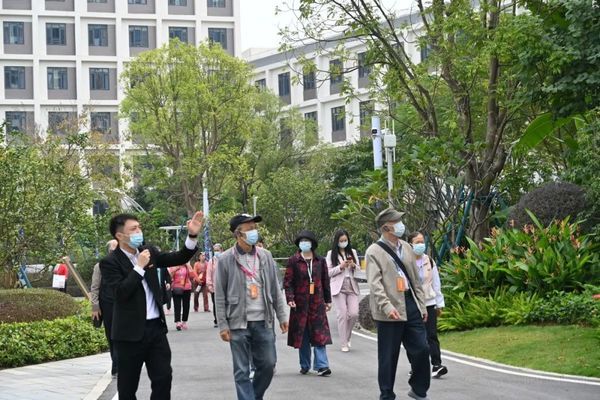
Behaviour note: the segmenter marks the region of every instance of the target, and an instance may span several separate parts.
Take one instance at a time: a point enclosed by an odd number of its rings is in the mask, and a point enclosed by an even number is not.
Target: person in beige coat
[[[431,378],[429,363],[429,350],[424,322],[427,318],[424,293],[420,281],[414,253],[410,245],[401,239],[405,232],[405,228],[402,219],[403,214],[389,207],[380,213],[375,220],[378,230],[381,234],[380,239],[368,248],[365,255],[367,278],[370,291],[370,309],[377,326],[378,346],[378,380],[380,391],[380,400],[388,400],[395,399],[394,386],[397,366],[401,344],[403,344],[411,360],[412,373],[408,382],[411,388],[407,396],[419,400],[426,400]]]

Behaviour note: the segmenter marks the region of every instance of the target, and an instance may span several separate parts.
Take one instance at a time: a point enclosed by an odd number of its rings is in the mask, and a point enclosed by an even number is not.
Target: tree
[[[151,186],[143,190],[156,190],[155,200],[166,200],[172,205],[163,207],[166,215],[178,215],[176,204],[181,204],[188,215],[202,207],[202,191],[208,186],[212,201],[229,203],[240,201],[243,209],[247,209],[252,185],[256,183],[256,172],[265,156],[280,148],[293,151],[294,131],[290,131],[289,146],[283,143],[279,121],[288,119],[293,112],[284,112],[272,94],[258,89],[250,84],[251,70],[249,64],[230,56],[217,46],[206,44],[195,47],[173,40],[159,49],[145,52],[126,66],[123,76],[126,96],[122,103],[122,113],[129,118],[132,134],[142,145],[149,157],[145,162],[150,168],[145,179]],[[230,188],[237,188],[234,199],[229,198],[232,192]],[[137,171],[145,169],[143,164],[134,167]],[[279,156],[280,161],[289,158]]]
[[[15,267],[26,261],[53,264],[71,248],[75,247],[78,233],[90,223],[89,211],[92,205],[93,193],[89,180],[82,172],[80,166],[83,162],[84,152],[87,142],[85,135],[74,135],[66,137],[66,144],[61,144],[60,140],[51,138],[44,142],[33,142],[23,138],[0,147],[0,206],[0,265],[4,274],[2,285],[6,287],[12,287],[16,280]]]
[[[326,32],[338,32],[342,40],[360,40],[367,43],[369,50],[367,60],[377,66],[378,76],[373,80],[383,85],[389,103],[401,106],[389,109],[401,130],[417,132],[425,140],[439,139],[443,151],[455,170],[455,174],[474,196],[469,218],[468,234],[478,242],[488,235],[494,188],[509,156],[510,145],[520,133],[528,120],[536,114],[523,95],[523,86],[518,73],[519,47],[535,48],[541,32],[537,17],[525,13],[517,14],[514,5],[505,6],[500,0],[481,1],[478,8],[473,8],[470,1],[464,0],[447,1],[433,0],[428,7],[422,0],[415,1],[419,12],[411,17],[413,23],[419,22],[422,28],[416,33],[411,26],[402,25],[395,12],[387,8],[382,0],[300,0],[299,10],[301,31],[284,30],[283,35],[289,44],[294,44],[300,36],[322,41]],[[412,61],[404,47],[409,35],[415,35],[423,54],[427,48],[428,57],[419,64]],[[414,116],[408,123],[404,118],[408,114]],[[412,193],[400,193],[399,199]]]

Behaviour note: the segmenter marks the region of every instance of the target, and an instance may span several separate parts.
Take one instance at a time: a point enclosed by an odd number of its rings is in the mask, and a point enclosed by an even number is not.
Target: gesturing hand
[[[194,214],[194,215],[191,219],[187,221],[187,225],[188,233],[194,235],[200,234],[199,233],[202,228],[203,224],[203,219],[204,217],[203,212],[199,211]]]

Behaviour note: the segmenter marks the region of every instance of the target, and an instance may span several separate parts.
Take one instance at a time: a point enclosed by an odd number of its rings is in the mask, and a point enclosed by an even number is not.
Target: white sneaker
[[[353,347],[351,345],[351,341],[349,340],[348,339],[347,346],[349,348]]]
[[[347,346],[342,346],[341,349],[342,352],[349,352],[349,347]]]

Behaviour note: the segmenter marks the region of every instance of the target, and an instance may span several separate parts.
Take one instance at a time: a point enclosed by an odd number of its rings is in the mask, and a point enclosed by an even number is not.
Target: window
[[[421,62],[425,61],[429,56],[430,48],[430,46],[429,45],[425,45],[420,48],[420,52]]]
[[[167,4],[174,6],[187,6],[187,0],[169,0],[169,3]]]
[[[4,28],[3,26],[4,36],[4,44],[15,45],[20,45],[24,44],[24,22],[4,22]]]
[[[7,132],[12,132],[16,131],[21,132],[25,132],[26,124],[26,112],[21,112],[7,111],[5,114],[5,118],[7,125]]]
[[[7,66],[5,69],[5,89],[25,89],[26,85],[25,84],[25,67],[11,67]]]
[[[67,68],[60,68],[48,67],[47,72],[48,90],[64,90],[68,89],[68,79]]]
[[[67,127],[67,121],[69,116],[69,112],[48,112],[48,130],[55,134],[65,134]]]
[[[220,43],[220,44],[223,49],[227,49],[227,29],[223,28],[208,28],[208,37],[210,42],[213,43]]]
[[[339,84],[342,82],[343,78],[343,73],[342,68],[343,70],[342,62],[339,60],[333,60],[329,62],[330,80],[330,84],[333,85]]]
[[[304,90],[308,90],[315,89],[316,87],[316,80],[315,73],[316,72],[312,71],[305,70],[303,74],[303,82]]]
[[[207,6],[210,8],[226,8],[226,0],[208,0],[207,2]]]
[[[339,106],[341,107],[335,107],[331,109],[332,126],[332,130],[333,132],[340,131],[345,131],[345,123],[344,106]]]
[[[100,47],[104,47],[108,46],[108,25],[94,25],[90,24],[88,26],[89,46]]]
[[[147,0],[128,0],[128,4],[138,4],[143,5],[147,4]]]
[[[266,88],[266,79],[264,78],[255,81],[255,87],[259,89],[260,90],[265,90]]]
[[[288,71],[287,73],[283,73],[278,75],[278,82],[279,96],[281,97],[290,95],[290,74]]]
[[[184,27],[169,27],[169,38],[172,39],[177,38],[182,42],[187,43],[188,41],[188,28]]]
[[[148,26],[129,26],[129,41],[130,47],[141,47],[145,48],[149,47],[148,44]]]
[[[104,134],[110,133],[111,125],[111,116],[109,112],[96,112],[91,114],[91,130],[96,132],[100,132]]]
[[[365,135],[369,134],[371,130],[370,127],[370,123],[371,123],[370,119],[373,114],[374,106],[373,101],[364,101],[359,103],[360,128],[360,132]]]
[[[359,78],[367,78],[371,72],[371,66],[367,64],[366,57],[366,53],[363,52],[358,54],[358,70]]]
[[[90,68],[90,90],[110,90],[109,68]]]
[[[47,23],[46,26],[46,36],[48,45],[66,45],[66,24]]]
[[[312,145],[317,144],[318,140],[318,123],[317,118],[318,120],[317,110],[312,112],[308,112],[304,114],[304,118],[306,134],[306,145]]]
[[[88,3],[107,3],[107,0],[87,0]]]

